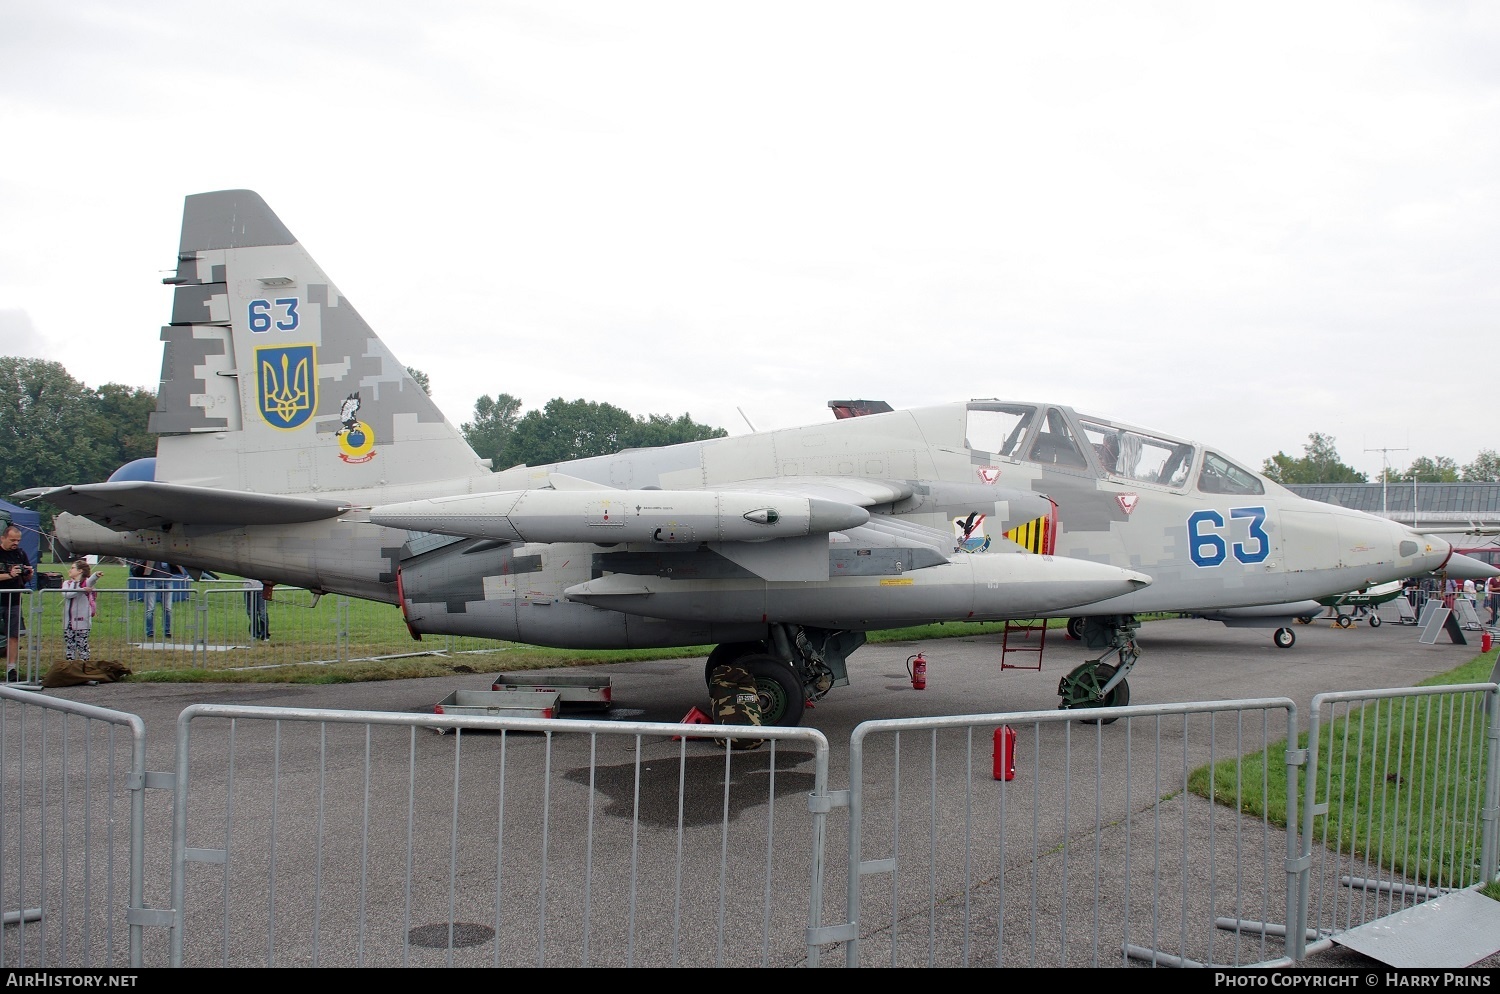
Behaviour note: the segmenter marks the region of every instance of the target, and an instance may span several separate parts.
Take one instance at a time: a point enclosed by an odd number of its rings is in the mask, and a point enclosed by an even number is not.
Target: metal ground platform
[[[1476,887],[1453,892],[1344,932],[1332,938],[1332,942],[1389,965],[1401,968],[1465,968],[1500,952],[1500,902],[1479,894]]]

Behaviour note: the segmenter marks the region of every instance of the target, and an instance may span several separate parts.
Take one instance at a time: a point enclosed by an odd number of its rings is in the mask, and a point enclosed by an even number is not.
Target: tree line
[[[38,359],[0,356],[0,484],[5,488],[0,497],[7,498],[16,491],[30,487],[104,481],[126,462],[156,454],[156,437],[148,431],[147,421],[155,406],[155,394],[149,390],[112,383],[91,389],[71,376],[60,363]]]
[[[0,476],[1,498],[28,487],[104,481],[127,462],[155,455],[156,439],[146,426],[156,403],[153,391],[111,383],[92,389],[70,375],[59,362],[14,356],[0,358]],[[688,414],[637,416],[608,403],[553,398],[541,408],[523,412],[521,398],[503,393],[479,397],[471,419],[459,427],[468,444],[496,470],[518,465],[541,465],[615,452],[727,436],[724,429],[694,422]],[[1312,433],[1300,459],[1279,452],[1264,461],[1262,472],[1283,484],[1370,482],[1366,475],[1341,462],[1332,435]],[[1500,482],[1500,455],[1488,449],[1462,468],[1448,457],[1418,457],[1405,471],[1386,470],[1386,482]],[[427,374],[409,367],[410,374],[424,389],[430,389]],[[45,528],[50,528],[49,508],[41,507]]]
[[[727,436],[727,430],[693,422],[687,413],[675,418],[669,415],[634,416],[618,407],[605,403],[554,398],[541,409],[521,413],[522,399],[502,392],[493,398],[485,394],[476,401],[473,420],[461,425],[460,431],[478,455],[489,459],[495,471],[519,465],[540,465],[617,452],[625,449],[651,447]]]
[[[102,482],[127,462],[156,455],[156,436],[148,430],[149,415],[155,409],[156,395],[149,390],[112,383],[96,388],[85,386],[56,361],[10,356],[0,358],[0,488],[2,498],[29,487]],[[656,446],[726,436],[728,431],[692,421],[688,414],[635,416],[611,404],[555,398],[541,409],[522,413],[522,399],[503,393],[492,398],[486,394],[476,402],[473,419],[459,428],[469,444],[497,470],[520,464],[537,465],[616,452],[626,448]],[[409,366],[407,371],[423,389],[431,392],[428,375]],[[45,529],[50,530],[52,509],[38,504]]]
[[[1316,432],[1310,434],[1302,457],[1295,459],[1280,451],[1263,461],[1262,472],[1268,477],[1283,484],[1365,483],[1370,482],[1367,474],[1360,472],[1342,462],[1336,449],[1334,437]],[[1483,449],[1473,462],[1460,467],[1449,457],[1418,457],[1405,471],[1387,467],[1374,482],[1417,482],[1440,483],[1463,482],[1500,482],[1500,455],[1495,450]]]

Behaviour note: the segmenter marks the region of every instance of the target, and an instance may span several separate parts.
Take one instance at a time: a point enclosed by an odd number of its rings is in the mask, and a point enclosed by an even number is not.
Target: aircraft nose
[[[1453,552],[1450,544],[1436,535],[1416,532],[1410,526],[1372,515],[1354,514],[1340,519],[1339,532],[1344,542],[1341,565],[1368,570],[1367,582],[1376,583],[1422,575],[1440,568]]]
[[[1483,580],[1500,575],[1500,569],[1482,561],[1454,551],[1441,567],[1448,577],[1457,580],[1469,579]]]
[[[1405,527],[1397,542],[1398,563],[1405,563],[1410,549],[1412,566],[1406,575],[1413,576],[1439,569],[1447,561],[1454,551],[1451,544],[1435,535],[1419,533]]]

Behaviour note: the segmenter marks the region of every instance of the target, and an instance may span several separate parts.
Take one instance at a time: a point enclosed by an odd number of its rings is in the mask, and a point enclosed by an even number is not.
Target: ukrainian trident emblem
[[[308,421],[317,407],[317,382],[314,345],[260,348],[256,350],[259,408],[264,420],[275,428],[287,430],[299,428]]]

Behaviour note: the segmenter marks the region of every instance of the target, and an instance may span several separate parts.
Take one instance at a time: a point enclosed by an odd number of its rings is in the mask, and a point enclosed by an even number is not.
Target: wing
[[[825,580],[830,576],[830,535],[845,535],[868,524],[878,524],[874,546],[887,547],[892,540],[890,529],[909,531],[915,527],[868,511],[872,507],[923,507],[990,514],[1002,507],[1002,517],[1032,517],[1051,504],[1045,497],[976,484],[929,484],[848,477],[796,477],[741,481],[706,490],[618,490],[555,474],[548,488],[450,496],[376,506],[368,511],[370,522],[392,528],[506,542],[581,542],[609,546],[639,544],[647,553],[691,549],[701,544],[753,574],[769,580]],[[920,538],[904,534],[904,539],[931,551],[919,565],[937,565],[954,551],[948,534],[924,527]]]
[[[84,517],[117,532],[144,528],[161,529],[173,524],[237,526],[291,524],[335,517],[349,510],[348,503],[316,498],[262,494],[146,481],[122,481],[116,482],[24,490],[12,496],[24,503],[43,501],[66,512]]]

